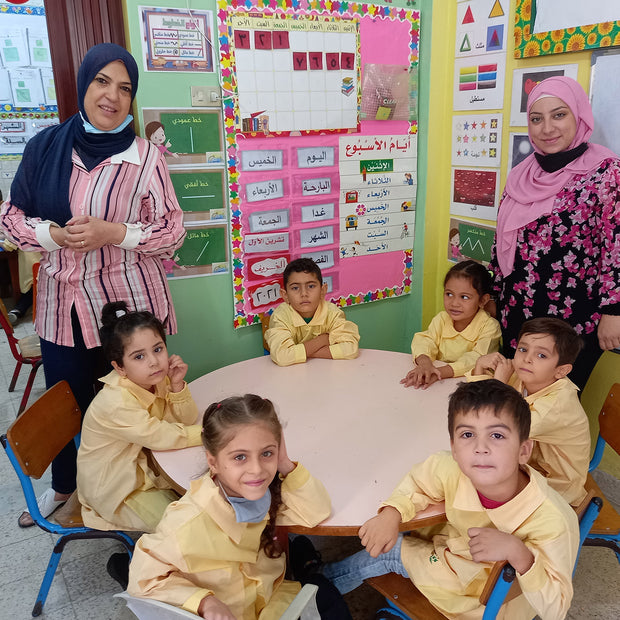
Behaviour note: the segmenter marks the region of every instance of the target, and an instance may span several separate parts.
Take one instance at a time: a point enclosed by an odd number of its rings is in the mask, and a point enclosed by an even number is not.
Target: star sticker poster
[[[502,113],[493,114],[465,115],[453,116],[452,147],[451,161],[452,165],[459,166],[467,165],[476,166],[500,167],[501,149]]]

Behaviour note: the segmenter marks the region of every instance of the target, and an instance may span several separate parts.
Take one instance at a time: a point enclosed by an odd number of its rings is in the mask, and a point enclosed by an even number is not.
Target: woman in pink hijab
[[[569,377],[582,389],[603,349],[620,348],[620,161],[615,153],[600,145],[587,143],[593,129],[593,115],[586,93],[575,80],[565,77],[551,77],[539,83],[531,92],[528,99],[528,134],[535,151],[509,173],[499,210],[496,236],[491,267],[494,273],[498,315],[502,329],[505,355],[513,359],[517,336],[523,322],[534,317],[551,316],[567,320],[582,337],[585,345]]]

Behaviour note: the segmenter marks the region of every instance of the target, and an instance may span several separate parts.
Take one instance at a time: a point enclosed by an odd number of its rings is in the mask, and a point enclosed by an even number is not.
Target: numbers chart
[[[232,15],[231,19],[236,70],[240,131],[244,133],[261,133],[356,129],[358,125],[358,20],[319,20],[311,16],[299,16],[295,19],[277,19],[271,16]]]

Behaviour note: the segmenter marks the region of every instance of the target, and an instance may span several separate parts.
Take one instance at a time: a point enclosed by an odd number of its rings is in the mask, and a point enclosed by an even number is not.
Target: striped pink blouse
[[[176,319],[162,262],[162,258],[171,258],[184,239],[183,216],[174,192],[165,160],[157,148],[142,138],[137,138],[128,150],[103,161],[88,173],[75,151],[69,191],[72,215],[90,215],[112,222],[124,223],[128,229],[124,241],[118,245],[110,245],[85,253],[76,253],[55,243],[49,234],[49,223],[27,216],[7,199],[0,212],[0,224],[22,250],[42,252],[38,283],[35,328],[40,337],[60,345],[72,346],[71,308],[75,306],[87,348],[100,345],[98,331],[102,307],[106,302],[124,300],[132,310],[148,310],[161,320],[169,333],[176,333]]]

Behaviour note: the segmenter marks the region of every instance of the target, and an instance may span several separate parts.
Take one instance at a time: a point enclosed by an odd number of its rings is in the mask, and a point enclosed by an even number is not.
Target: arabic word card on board
[[[220,0],[218,11],[230,201],[235,327],[254,324],[281,302],[282,273],[289,261],[301,257],[310,257],[319,265],[328,288],[328,299],[342,307],[410,293],[415,215],[417,114],[406,115],[410,119],[359,120],[360,74],[366,64],[383,65],[394,64],[407,68],[410,75],[418,75],[419,12],[397,7],[317,0],[309,4],[250,1],[235,6]],[[362,197],[363,192],[389,192],[385,195]]]

